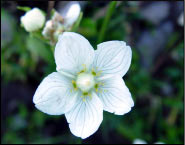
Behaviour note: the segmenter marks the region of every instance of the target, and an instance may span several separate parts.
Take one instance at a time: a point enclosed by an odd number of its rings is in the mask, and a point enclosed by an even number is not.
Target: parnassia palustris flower
[[[97,131],[103,119],[103,110],[113,113],[117,115],[122,115],[129,112],[134,105],[131,95],[122,78],[125,75],[129,68],[131,63],[132,52],[130,46],[127,46],[125,42],[121,41],[110,41],[104,42],[98,45],[95,51],[88,41],[82,35],[72,32],[64,32],[59,38],[54,53],[57,73],[56,71],[47,76],[41,83],[34,94],[33,101],[36,107],[41,111],[50,115],[60,115],[65,114],[70,129],[73,134],[83,139],[88,137]]]

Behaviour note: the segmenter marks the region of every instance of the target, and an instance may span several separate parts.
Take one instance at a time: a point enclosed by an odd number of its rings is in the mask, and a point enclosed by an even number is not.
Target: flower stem
[[[76,32],[79,26],[83,16],[83,13],[81,11],[80,14],[77,20],[73,26],[71,30],[71,32]]]
[[[100,34],[98,38],[98,43],[102,42],[103,41],[106,30],[107,27],[110,19],[116,6],[117,1],[116,3],[116,1],[112,1],[112,3],[111,1],[108,7],[107,13],[104,19],[100,32]]]
[[[39,39],[45,43],[49,44],[49,42],[39,33],[41,32],[31,32],[30,34],[31,36],[36,38]]]
[[[50,44],[48,40],[45,39],[41,34],[41,32],[33,32],[29,34],[31,35],[31,36],[36,38],[40,40],[50,46],[50,49],[53,54],[54,52],[54,46]]]

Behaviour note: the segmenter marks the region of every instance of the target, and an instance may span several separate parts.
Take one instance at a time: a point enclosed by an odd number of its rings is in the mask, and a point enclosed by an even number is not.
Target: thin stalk
[[[54,46],[50,44],[48,40],[47,40],[41,35],[39,34],[41,33],[36,33],[32,32],[34,33],[30,33],[31,36],[36,38],[40,40],[50,46],[50,49],[53,54],[54,52]]]
[[[71,30],[72,32],[76,32],[77,31],[83,16],[83,13],[81,11],[80,14],[77,20],[73,26]]]
[[[47,17],[47,19],[49,19],[51,15],[51,12],[54,6],[55,2],[56,1],[49,1],[48,4]]]
[[[110,19],[116,6],[117,1],[116,3],[116,1],[112,1],[112,3],[111,1],[108,7],[107,13],[103,22],[100,32],[98,39],[98,43],[101,43],[104,39],[105,33]]]

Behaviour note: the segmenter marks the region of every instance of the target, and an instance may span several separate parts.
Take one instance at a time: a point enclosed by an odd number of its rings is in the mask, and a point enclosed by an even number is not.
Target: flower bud
[[[79,3],[71,3],[69,8],[65,16],[65,20],[64,25],[67,27],[69,27],[73,25],[78,18],[80,14],[81,8]]]
[[[63,18],[59,13],[55,11],[51,19],[47,21],[42,32],[42,35],[47,39],[49,39],[51,44],[54,45],[55,45],[58,39],[58,36],[64,31],[64,27],[62,23],[63,23]]]
[[[43,28],[42,34],[44,37],[49,39],[54,31],[55,31],[54,25],[52,20],[48,20],[45,25],[44,30]]]
[[[45,17],[43,13],[37,8],[33,8],[33,9],[27,12],[26,13],[25,15],[21,17],[21,22],[22,24],[26,30],[26,31],[31,32],[35,31],[43,27],[45,21]]]

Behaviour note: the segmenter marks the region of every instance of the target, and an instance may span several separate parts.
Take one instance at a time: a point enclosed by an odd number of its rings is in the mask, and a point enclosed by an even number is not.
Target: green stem
[[[71,32],[76,32],[79,26],[83,16],[83,13],[81,11],[80,14],[77,20],[73,26],[71,30]]]
[[[36,38],[42,41],[48,45],[50,45],[50,48],[53,54],[54,51],[54,48],[53,47],[49,42],[49,41],[44,38],[40,33],[36,33],[34,32],[29,34],[31,35],[31,36]]]
[[[49,44],[43,36],[40,36],[42,35],[37,32],[33,32],[31,33],[30,34],[30,35],[37,38],[38,39],[39,39],[45,43]]]
[[[172,108],[172,109],[167,119],[168,124],[170,125],[174,125],[175,121],[176,121],[177,117],[179,111],[178,108]]]
[[[113,2],[110,2],[107,12],[107,13],[103,22],[100,32],[98,39],[98,43],[101,43],[104,39],[105,33],[110,19],[116,6],[117,1],[116,3],[116,1],[111,1]]]

